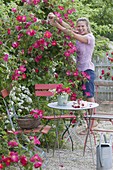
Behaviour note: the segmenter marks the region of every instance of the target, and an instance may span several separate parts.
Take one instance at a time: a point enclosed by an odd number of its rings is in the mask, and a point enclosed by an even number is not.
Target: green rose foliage
[[[74,28],[74,22],[72,22],[76,20],[76,10],[74,7],[76,2],[62,1],[57,1],[51,0],[53,1],[22,1],[20,4],[22,5],[17,5],[16,2],[11,1],[7,6],[2,6],[3,15],[1,15],[0,26],[0,33],[1,31],[0,40],[0,48],[1,46],[0,55],[0,60],[4,68],[1,68],[0,71],[2,72],[1,77],[2,81],[0,85],[3,89],[3,81],[6,87],[11,84],[16,80],[17,82],[26,86],[32,91],[35,83],[62,83],[66,85],[71,87],[71,89],[77,98],[82,97],[82,81],[87,79],[80,73],[76,69],[75,59],[76,57],[76,45],[75,40],[71,39],[71,37],[66,35],[50,25],[47,19],[48,12],[53,12],[59,17],[67,22]]]

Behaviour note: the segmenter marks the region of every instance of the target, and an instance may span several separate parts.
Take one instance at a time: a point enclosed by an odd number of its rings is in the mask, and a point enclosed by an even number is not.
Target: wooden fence
[[[96,95],[96,91],[98,87],[98,99],[96,100],[101,101],[113,101],[113,81],[111,80],[105,80],[104,78],[100,79],[101,73],[103,69],[106,73],[107,70],[107,72],[109,71],[112,76],[113,74],[113,69],[109,70],[107,69],[113,67],[113,62],[110,62],[107,58],[107,57],[101,59],[98,57],[93,61],[95,65],[96,80],[95,81],[96,88],[95,89],[95,93]]]

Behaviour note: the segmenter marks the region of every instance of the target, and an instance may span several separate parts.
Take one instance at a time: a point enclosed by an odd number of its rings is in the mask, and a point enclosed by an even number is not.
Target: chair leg
[[[46,136],[44,134],[45,141],[46,143],[47,153],[49,153],[49,144],[48,144]]]
[[[90,131],[93,136],[94,140],[94,144],[96,145],[96,139],[93,129],[91,127]]]
[[[88,127],[86,136],[84,144],[83,157],[85,154],[87,144],[88,138],[89,136],[90,142],[90,147],[92,155],[93,163],[94,165],[94,156],[92,144],[91,137],[91,135],[92,133],[95,138],[93,131],[92,132],[92,127],[91,116],[89,119],[89,123],[87,120],[87,127]]]
[[[93,131],[93,123],[91,122],[94,122],[94,119],[91,120],[90,132],[93,136],[94,138],[94,142],[96,146],[96,139],[95,135]],[[88,128],[88,121],[86,117],[85,121],[86,119],[87,126]]]

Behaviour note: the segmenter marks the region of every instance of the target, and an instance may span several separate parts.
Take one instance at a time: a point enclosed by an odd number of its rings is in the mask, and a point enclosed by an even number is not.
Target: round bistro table
[[[73,107],[74,102],[77,102],[75,101],[68,101],[66,105],[62,106],[58,105],[58,102],[52,102],[48,104],[48,108],[49,107],[53,109],[56,109],[60,110],[62,115],[63,115],[65,110],[73,111],[86,110],[86,114],[87,112],[86,117],[88,122],[87,123],[87,133],[85,138],[84,145],[83,155],[85,154],[85,150],[87,145],[88,136],[90,137],[91,120],[91,118],[93,114],[93,109],[99,106],[99,104],[94,102],[87,102],[87,106],[82,107],[78,108]],[[93,161],[94,163],[94,158],[92,148],[91,137],[90,139],[90,144],[92,153]],[[89,113],[90,111],[90,115],[89,117]],[[88,118],[87,116],[88,114]]]

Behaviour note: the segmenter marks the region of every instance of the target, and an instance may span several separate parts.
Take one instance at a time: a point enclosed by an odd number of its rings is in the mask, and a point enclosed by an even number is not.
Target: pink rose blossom
[[[9,28],[7,31],[8,35],[12,34],[11,33],[11,30]]]
[[[19,145],[18,144],[16,141],[15,141],[13,140],[8,142],[8,146],[14,147]]]
[[[22,22],[26,22],[26,16],[22,16],[20,15],[16,17],[17,21]]]
[[[18,32],[19,31],[23,28],[20,26],[15,26],[15,28]]]
[[[30,158],[30,161],[33,162],[38,161],[42,161],[42,160],[38,154],[36,154]]]
[[[82,90],[86,90],[86,87],[84,83],[82,86]]]
[[[70,54],[68,50],[64,52],[64,56],[69,57],[70,55]]]
[[[59,6],[57,7],[61,10],[64,10],[64,7],[63,6]]]
[[[18,42],[13,42],[12,45],[13,48],[18,48],[19,44]]]
[[[9,55],[7,54],[6,53],[3,57],[3,60],[6,62],[8,62]]]
[[[52,33],[48,31],[47,30],[44,34],[44,37],[47,38],[51,38],[52,37]]]
[[[35,69],[35,72],[38,73],[39,71],[39,69]]]
[[[34,36],[36,33],[36,31],[31,29],[32,30],[28,30],[27,29],[26,34],[30,36]]]
[[[70,76],[71,74],[70,70],[69,72],[68,70],[66,73],[67,76]]]
[[[86,96],[90,96],[90,92],[85,92]]]
[[[41,144],[39,140],[35,135],[34,138],[34,144],[36,145],[40,145]]]
[[[38,168],[42,166],[42,162],[35,162],[34,165],[35,168]]]
[[[56,73],[54,73],[54,76],[57,80],[58,78],[58,74]]]
[[[0,45],[4,44],[2,43],[4,42],[0,41]]]
[[[104,75],[105,71],[103,70],[102,69],[101,74]]]
[[[25,26],[25,29],[29,28],[29,26],[33,23],[31,22],[27,22]]]
[[[12,8],[12,12],[16,13],[17,11],[17,9],[16,8]]]
[[[22,78],[24,81],[27,77],[27,76],[24,72],[24,74],[22,74]]]
[[[10,152],[10,157],[12,162],[18,162],[19,161],[19,157],[17,152]]]
[[[51,44],[53,45],[51,46],[56,46],[57,44],[58,43],[54,40],[54,42],[53,40]]]
[[[19,68],[19,72],[20,70],[23,74],[26,70],[26,69],[25,65],[21,65]]]
[[[73,73],[73,74],[76,78],[79,74],[78,70],[77,70]]]
[[[20,157],[20,161],[23,166],[26,166],[28,163],[27,157],[23,155],[21,156]]]
[[[0,162],[0,170],[2,170],[4,167]]]

